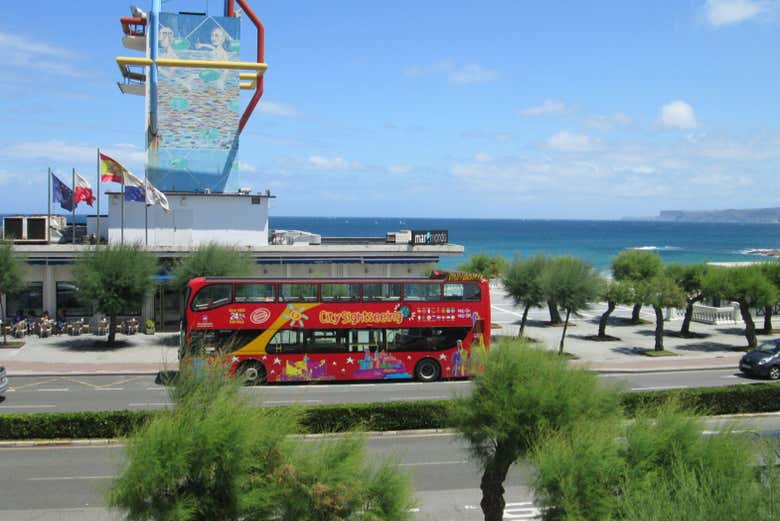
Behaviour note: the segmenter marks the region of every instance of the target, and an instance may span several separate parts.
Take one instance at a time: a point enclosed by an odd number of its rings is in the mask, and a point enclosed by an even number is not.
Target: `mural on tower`
[[[238,142],[240,77],[238,70],[159,66],[157,77],[157,98],[158,130],[156,138],[149,143],[147,150],[148,175],[152,183],[162,191],[232,192],[238,189]],[[238,61],[240,46],[240,18],[189,14],[160,13],[157,49],[159,59],[176,59],[222,61]]]

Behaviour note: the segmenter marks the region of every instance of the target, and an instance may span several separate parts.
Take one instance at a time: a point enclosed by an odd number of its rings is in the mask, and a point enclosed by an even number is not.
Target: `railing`
[[[714,325],[727,324],[734,324],[742,320],[741,319],[739,308],[735,305],[722,307],[717,307],[707,306],[699,304],[694,304],[692,321]]]

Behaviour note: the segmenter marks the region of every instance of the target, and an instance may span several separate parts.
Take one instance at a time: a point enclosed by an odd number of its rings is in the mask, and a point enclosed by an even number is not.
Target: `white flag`
[[[160,205],[167,214],[171,212],[167,198],[162,192],[155,187],[147,180],[146,183],[146,201],[148,205]]]
[[[128,186],[142,188],[144,187],[144,182],[129,171],[124,171],[124,182],[125,186]]]

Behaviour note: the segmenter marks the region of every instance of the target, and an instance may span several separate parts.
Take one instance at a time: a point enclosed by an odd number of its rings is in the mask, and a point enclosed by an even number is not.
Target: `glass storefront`
[[[42,282],[29,282],[21,292],[7,296],[5,313],[7,318],[15,318],[19,312],[27,318],[34,317],[40,317],[44,311],[43,306],[43,286]]]

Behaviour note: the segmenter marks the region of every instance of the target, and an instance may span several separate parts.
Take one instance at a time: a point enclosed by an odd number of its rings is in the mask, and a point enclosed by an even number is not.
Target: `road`
[[[119,445],[110,446],[5,448],[0,450],[0,460],[3,468],[0,474],[0,521],[90,519],[114,519],[105,508],[105,494],[111,480],[117,473],[122,461],[123,447]],[[481,520],[479,505],[480,496],[478,467],[468,460],[464,446],[452,433],[431,433],[376,436],[367,440],[367,446],[371,459],[392,457],[411,474],[417,497],[416,518],[422,520]],[[528,467],[518,466],[509,474],[506,495],[510,515],[533,514],[528,487]]]
[[[170,404],[165,387],[154,383],[154,375],[101,375],[94,376],[12,377],[5,401],[0,404],[0,412],[52,412],[156,409]],[[256,402],[271,406],[297,404],[310,405],[448,399],[468,391],[470,384],[467,380],[429,383],[407,382],[388,382],[341,384],[273,385],[244,389]],[[743,377],[735,370],[705,370],[694,371],[617,374],[601,374],[603,381],[617,384],[628,390],[654,390],[691,387],[701,387],[757,383],[763,381]]]
[[[39,521],[100,520],[120,519],[116,512],[112,515],[106,508],[105,494],[122,461],[123,445],[82,446],[11,448],[0,448],[2,467],[0,474],[0,521],[34,520]],[[481,519],[478,468],[468,459],[464,444],[452,433],[407,433],[379,435],[366,439],[370,459],[392,458],[411,474],[417,500],[416,519],[429,521],[438,520],[471,521]],[[529,484],[530,468],[524,465],[513,467],[506,484],[507,508],[504,519],[531,519],[538,513],[533,504]],[[776,436],[780,435],[780,414],[734,418],[711,418],[705,420],[705,433],[713,432],[725,426],[736,426],[740,429]],[[320,437],[302,439],[301,443],[317,443]]]

